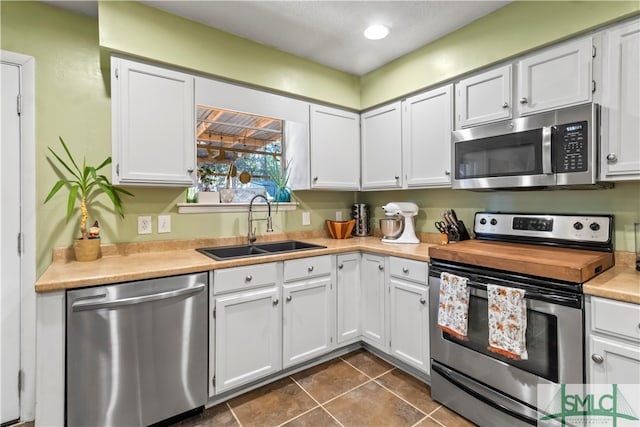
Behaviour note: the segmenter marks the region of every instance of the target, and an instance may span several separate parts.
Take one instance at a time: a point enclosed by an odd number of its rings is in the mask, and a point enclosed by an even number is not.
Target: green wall
[[[104,43],[116,50],[150,49],[149,58],[176,64],[181,45],[172,45],[166,40],[125,44],[126,39],[136,39],[138,34],[149,36],[152,27],[160,23],[160,32],[174,24],[184,30],[185,20],[160,13],[159,21],[148,23],[144,31],[138,26],[118,26],[119,39],[103,28],[102,22],[36,2],[4,2],[0,4],[0,40],[2,49],[34,56],[36,63],[36,213],[37,275],[41,275],[51,262],[51,248],[69,245],[78,234],[79,214],[65,224],[66,197],[60,194],[45,206],[42,202],[58,177],[47,160],[47,146],[57,147],[58,136],[63,136],[77,157],[85,155],[89,164],[96,164],[111,154],[111,118],[108,74],[101,69],[104,50],[99,44]],[[454,207],[467,222],[475,210],[491,209],[570,212],[605,212],[616,214],[617,247],[621,250],[633,250],[631,224],[640,219],[640,183],[625,183],[612,190],[587,191],[478,193],[448,190],[419,190],[370,193],[301,191],[295,192],[301,207],[295,212],[278,212],[274,222],[276,230],[309,230],[322,228],[324,218],[333,218],[337,210],[347,217],[351,203],[360,201],[371,204],[378,218],[381,214],[379,206],[391,200],[416,200],[422,208],[417,227],[422,231],[434,231],[432,223],[444,208]],[[111,211],[109,201],[100,200],[90,219],[99,218],[105,243],[241,235],[246,233],[246,214],[177,214],[176,203],[184,200],[184,191],[175,189],[130,188],[135,198],[124,197],[125,219],[121,220]],[[297,93],[324,101],[350,106],[354,105],[353,80],[347,75],[288,55],[284,63],[282,53],[261,47],[260,60],[269,71],[246,67],[246,63],[229,52],[227,68],[211,70],[212,74],[240,77],[250,83],[279,91]],[[171,214],[172,233],[137,236],[137,215],[151,215],[156,228],[156,214]],[[101,19],[106,14],[124,13],[129,8],[141,5],[100,4]],[[301,211],[311,211],[312,226],[301,226]],[[200,26],[200,31],[212,38],[229,36]],[[142,21],[156,14],[143,6]],[[194,62],[188,67],[197,70],[211,65]],[[165,43],[173,54],[163,57]],[[132,25],[124,15],[116,20]],[[413,91],[424,82],[414,80]],[[389,81],[388,76],[380,75],[380,81]],[[373,85],[373,74],[366,80]],[[234,40],[243,45],[251,42]]]
[[[516,1],[462,28],[365,75],[361,79],[361,110],[420,89],[437,84],[488,65],[584,32],[618,19],[640,13],[640,1]]]

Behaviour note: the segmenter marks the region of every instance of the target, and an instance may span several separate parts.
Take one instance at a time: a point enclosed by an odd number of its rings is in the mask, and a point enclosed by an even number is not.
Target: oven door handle
[[[575,298],[567,297],[562,295],[544,294],[526,289],[525,290],[525,300],[528,299],[541,301],[556,304],[564,305],[571,304],[572,306],[576,303]],[[470,290],[471,295],[480,297],[487,298],[486,284],[468,281],[467,284],[471,289]],[[516,287],[515,287],[517,289],[521,289]]]
[[[440,375],[446,380],[466,393],[486,404],[500,411],[520,420],[532,425],[537,425],[537,420],[516,411],[490,399],[455,378],[457,375],[448,369],[432,363],[431,369]]]

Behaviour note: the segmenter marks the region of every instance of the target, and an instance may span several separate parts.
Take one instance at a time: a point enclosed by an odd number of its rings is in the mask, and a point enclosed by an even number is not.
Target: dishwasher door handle
[[[72,307],[73,311],[80,311],[93,310],[105,308],[113,308],[138,304],[160,300],[195,294],[204,290],[207,284],[199,284],[195,286],[171,291],[139,296],[106,301],[101,301],[97,302],[89,300],[79,300],[72,303]]]

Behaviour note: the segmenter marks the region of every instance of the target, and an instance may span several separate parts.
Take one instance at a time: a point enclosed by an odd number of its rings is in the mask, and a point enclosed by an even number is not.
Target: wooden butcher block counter
[[[429,247],[429,255],[431,259],[450,261],[525,274],[578,283],[583,283],[614,265],[614,257],[612,253],[551,247],[536,245],[475,240],[468,240],[441,246]]]

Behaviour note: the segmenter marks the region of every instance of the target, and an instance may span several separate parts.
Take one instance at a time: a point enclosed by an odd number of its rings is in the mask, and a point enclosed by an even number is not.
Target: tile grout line
[[[391,366],[391,369],[389,369],[378,375],[373,377],[369,375],[348,361],[340,357],[341,360],[346,363],[353,368],[370,379],[373,380],[392,371],[397,368]]]
[[[316,399],[303,387],[291,376],[289,378],[309,396],[313,401],[317,403],[316,407],[310,409],[302,414],[298,415],[298,416],[293,418],[287,422],[300,417],[305,414],[319,407],[338,423],[341,427],[345,426],[330,412]]]
[[[242,424],[237,416],[233,410],[229,403],[229,401],[228,399],[225,403],[227,407],[236,421],[240,427],[242,427]]]
[[[435,409],[432,411],[428,413],[419,408],[415,405],[394,391],[377,381],[382,375],[377,377],[373,380],[373,381],[381,387],[398,398],[425,415],[425,417],[427,417],[431,414],[433,413],[441,407],[441,405],[440,405]]]

